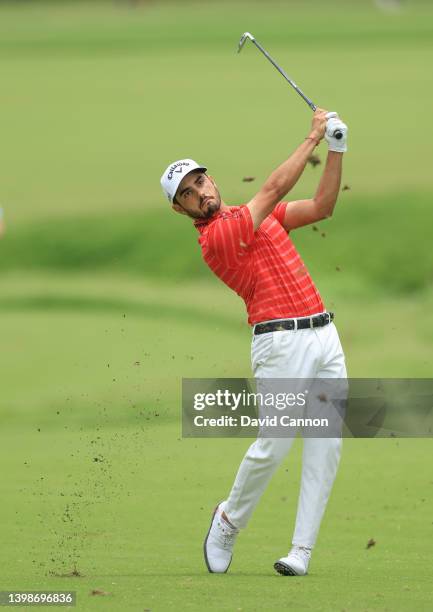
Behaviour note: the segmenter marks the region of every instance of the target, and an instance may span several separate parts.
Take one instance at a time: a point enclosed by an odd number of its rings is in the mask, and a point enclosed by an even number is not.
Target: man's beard
[[[208,219],[212,217],[220,208],[221,204],[221,199],[219,193],[215,198],[215,202],[208,205],[206,212],[201,211],[200,213],[190,212],[192,211],[187,211],[188,216],[195,219]]]
[[[216,211],[217,213],[221,205],[221,201],[218,197],[217,201],[208,205],[206,213],[204,213],[203,218],[207,219],[213,216]]]

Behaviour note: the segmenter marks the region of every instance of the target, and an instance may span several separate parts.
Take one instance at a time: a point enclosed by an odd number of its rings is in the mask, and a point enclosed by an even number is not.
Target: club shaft
[[[279,72],[285,79],[297,92],[303,99],[314,112],[317,107],[302,91],[296,84],[285,72],[273,59],[263,47],[258,43],[256,39],[251,40],[256,46],[265,56]]]
[[[296,84],[285,72],[273,59],[264,48],[259,44],[255,38],[250,39],[255,45],[265,56],[279,72],[285,79],[295,90],[302,98],[314,112],[318,108],[302,91]],[[339,140],[343,137],[343,133],[337,129],[333,134],[336,139]]]

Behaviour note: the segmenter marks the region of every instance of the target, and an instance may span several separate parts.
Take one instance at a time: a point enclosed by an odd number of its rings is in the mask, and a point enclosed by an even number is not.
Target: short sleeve
[[[247,206],[243,206],[228,215],[223,215],[215,221],[209,229],[208,240],[208,247],[211,253],[218,259],[228,268],[235,268],[242,264],[245,259],[248,249],[254,239],[254,229],[253,222],[249,208]]]
[[[281,225],[284,226],[284,220],[287,204],[289,202],[280,202],[274,209],[271,215],[274,216]]]

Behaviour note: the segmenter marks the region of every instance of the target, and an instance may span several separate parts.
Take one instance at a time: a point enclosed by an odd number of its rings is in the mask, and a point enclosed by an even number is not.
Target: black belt
[[[311,317],[296,319],[287,319],[271,321],[266,323],[260,323],[255,325],[254,330],[254,335],[278,331],[302,329],[310,329],[327,325],[333,321],[334,317],[334,312],[327,312],[322,314]]]

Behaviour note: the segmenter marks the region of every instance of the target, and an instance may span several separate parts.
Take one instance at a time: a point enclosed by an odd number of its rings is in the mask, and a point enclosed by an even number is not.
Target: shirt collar
[[[194,221],[194,225],[199,231],[218,218],[222,215],[222,211],[220,210],[211,217],[207,219],[198,219]]]

